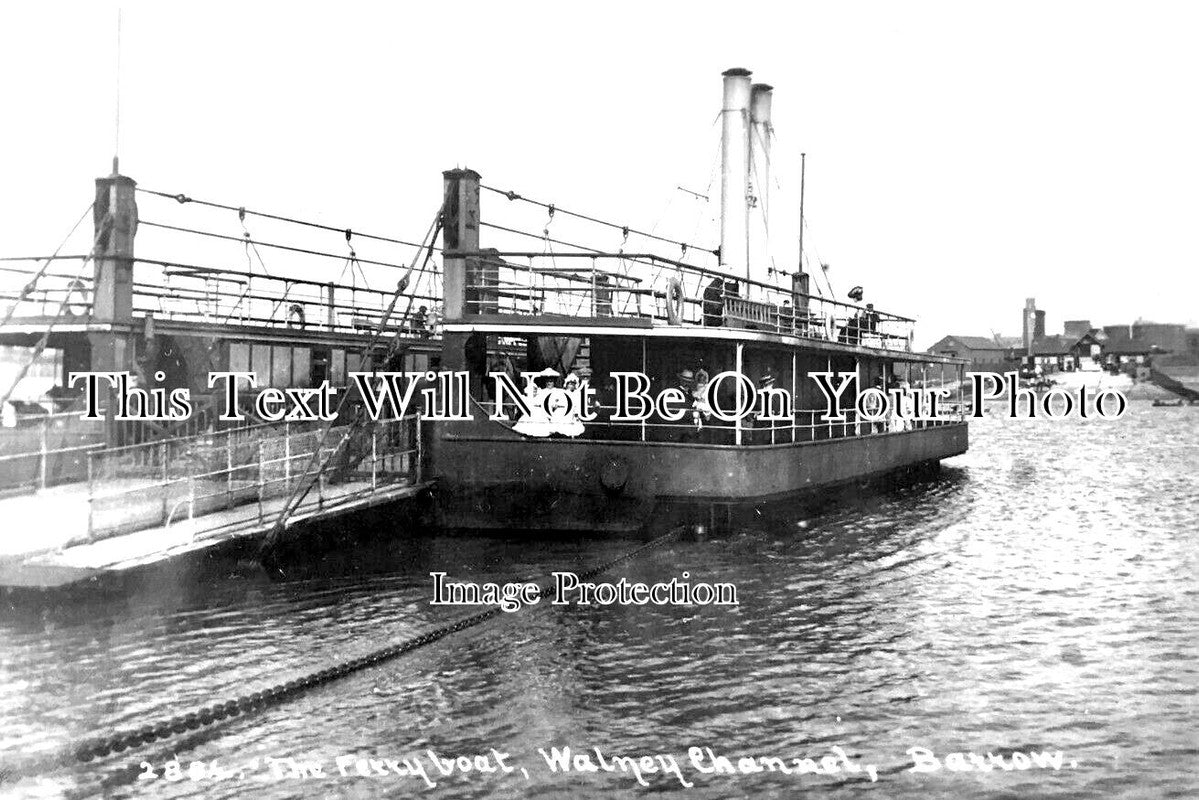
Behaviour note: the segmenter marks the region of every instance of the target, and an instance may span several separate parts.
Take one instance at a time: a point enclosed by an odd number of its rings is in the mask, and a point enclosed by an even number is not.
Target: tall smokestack
[[[724,72],[722,117],[721,202],[721,264],[730,272],[748,277],[748,190],[751,83],[749,70],[734,68]]]
[[[770,151],[772,87],[766,84],[754,83],[751,88],[750,170],[749,175],[750,195],[757,203],[749,210],[750,268],[757,268],[759,279],[763,277],[764,265],[769,266],[769,258],[767,237],[769,216],[770,174]]]
[[[1037,319],[1037,312],[1034,298],[1027,298],[1025,308],[1023,314],[1023,342],[1026,355],[1031,355],[1031,348],[1032,342],[1035,337],[1035,330]]]

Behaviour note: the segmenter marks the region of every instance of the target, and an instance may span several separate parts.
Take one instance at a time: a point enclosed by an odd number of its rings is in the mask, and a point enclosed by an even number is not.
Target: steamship
[[[443,233],[444,325],[441,368],[469,372],[476,401],[469,420],[437,424],[429,436],[440,524],[447,528],[615,531],[636,530],[684,515],[717,524],[741,510],[929,466],[966,451],[969,440],[960,392],[965,361],[912,351],[912,319],[814,293],[802,257],[795,273],[769,269],[751,233],[769,198],[754,196],[753,186],[769,187],[772,86],[751,83],[751,72],[735,68],[723,73],[721,164],[721,239],[715,265],[653,254],[582,249],[526,252],[483,247],[481,229],[505,229],[486,221],[482,196],[522,200],[520,195],[486,186],[477,172],[461,168],[444,173],[446,203]],[[684,392],[728,369],[757,383],[788,389],[794,401],[789,420],[740,419],[725,424],[697,411],[678,421],[657,416],[634,423],[614,418],[613,372],[640,372],[650,377],[654,391],[677,384]],[[546,387],[563,380],[586,380],[595,390],[594,419],[563,435],[529,435],[534,426],[511,425],[494,418],[503,397],[490,397],[486,377],[496,370],[547,375]],[[825,402],[810,374],[817,372],[855,372],[860,387],[954,387],[952,412],[935,420],[883,426],[848,411],[843,421],[824,421]],[[540,203],[553,220],[556,206]]]

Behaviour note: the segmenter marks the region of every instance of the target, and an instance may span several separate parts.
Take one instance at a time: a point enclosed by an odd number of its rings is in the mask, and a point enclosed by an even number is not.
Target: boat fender
[[[831,341],[836,339],[836,328],[835,317],[831,314],[826,317],[826,338]]]
[[[629,465],[625,459],[618,457],[607,459],[600,471],[600,482],[604,489],[611,494],[618,494],[624,490],[629,477]]]
[[[301,328],[305,327],[305,315],[303,307],[297,303],[293,303],[289,305],[287,313],[287,327],[292,328],[292,327]]]
[[[668,283],[666,297],[666,311],[669,324],[674,325],[680,324],[682,319],[684,297],[682,284],[678,278],[671,278]]]

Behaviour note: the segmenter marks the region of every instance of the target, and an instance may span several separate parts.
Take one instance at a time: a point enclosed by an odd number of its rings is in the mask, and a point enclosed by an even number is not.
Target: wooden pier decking
[[[87,455],[87,478],[0,499],[0,587],[55,588],[160,562],[244,539],[264,538],[305,479],[316,451],[323,457],[333,454],[332,469],[324,471],[286,521],[291,526],[414,497],[429,485],[420,479],[419,427],[413,417],[380,422],[362,431],[350,446],[332,447],[313,430],[238,430],[123,448],[90,451]],[[53,451],[39,457],[53,460]]]

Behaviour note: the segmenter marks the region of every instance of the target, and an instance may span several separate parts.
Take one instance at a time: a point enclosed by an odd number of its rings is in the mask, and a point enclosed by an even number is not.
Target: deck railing
[[[365,334],[377,328],[391,300],[392,292],[341,283],[253,273],[245,270],[204,267],[163,260],[134,258],[132,302],[134,316],[215,325]],[[94,280],[90,268],[78,273],[83,256],[60,257],[25,296],[13,316],[12,325],[25,318],[38,319],[55,316],[64,303],[61,322],[84,321],[91,314]],[[441,297],[406,292],[384,327],[389,334],[419,338],[437,335],[442,306]],[[39,263],[33,258],[0,263],[0,300],[17,301],[26,282],[35,274]]]
[[[913,319],[856,305],[733,276],[649,254],[482,252],[446,254],[466,258],[465,311],[468,315],[489,314],[604,318],[609,317],[640,318],[671,325],[698,327],[721,327],[838,342],[879,349],[911,351]]]
[[[854,409],[844,409],[844,421],[823,421],[826,409],[797,409],[789,420],[760,420],[748,417],[738,422],[723,422],[709,416],[698,425],[689,411],[682,421],[670,422],[652,417],[644,421],[618,421],[610,419],[616,410],[615,406],[596,404],[590,408],[599,415],[597,419],[584,423],[583,432],[577,438],[583,440],[624,441],[734,445],[765,445],[810,442],[916,431],[962,422],[966,414],[964,402],[959,399],[942,404],[937,419],[923,420],[904,419],[897,415],[874,421],[860,417]],[[519,415],[514,404],[505,404],[505,412],[509,419],[517,419]],[[479,404],[490,414],[495,410],[494,400]]]

